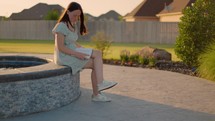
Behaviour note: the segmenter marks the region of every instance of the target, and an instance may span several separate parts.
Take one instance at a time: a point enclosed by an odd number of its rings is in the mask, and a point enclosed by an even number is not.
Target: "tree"
[[[56,10],[51,10],[53,11],[49,11],[45,17],[45,20],[58,20],[60,16],[58,11]]]
[[[91,37],[91,41],[95,43],[95,48],[101,51],[102,53],[102,57],[104,57],[107,53],[108,50],[112,43],[112,42],[108,36],[104,34],[106,33],[102,32],[98,32],[93,36]]]
[[[213,0],[196,0],[196,1],[191,7],[187,7],[187,8],[183,10],[183,17],[181,17],[181,21],[179,24],[179,35],[176,40],[175,51],[176,55],[185,63],[190,66],[198,66],[198,57],[200,54],[205,52],[206,48],[214,42],[215,42],[215,1]]]
[[[5,21],[9,20],[9,18],[5,16],[1,16],[3,17],[0,17],[0,21]]]

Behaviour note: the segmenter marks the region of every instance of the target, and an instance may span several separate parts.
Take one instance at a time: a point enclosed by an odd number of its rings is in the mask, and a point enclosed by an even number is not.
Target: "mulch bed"
[[[122,64],[120,60],[104,60],[106,59],[103,60],[104,64],[108,64],[112,65],[123,66],[145,68],[151,68],[160,70],[164,70],[168,71],[181,73],[184,74],[193,76],[197,76],[196,69],[197,68],[191,67],[190,67],[181,62],[165,61],[160,61],[156,62],[154,66],[142,65],[141,65],[134,63],[124,63]]]

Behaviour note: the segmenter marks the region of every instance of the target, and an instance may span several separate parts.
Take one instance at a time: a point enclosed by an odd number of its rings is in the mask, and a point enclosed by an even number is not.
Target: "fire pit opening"
[[[0,68],[20,68],[25,67],[36,66],[48,63],[48,61],[44,59],[36,57],[26,56],[0,56]]]

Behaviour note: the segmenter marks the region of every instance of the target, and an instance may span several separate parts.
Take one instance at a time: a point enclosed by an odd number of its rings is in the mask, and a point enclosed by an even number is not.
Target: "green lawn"
[[[0,52],[3,53],[9,53],[7,52],[12,53],[53,53],[54,49],[54,41],[48,40],[0,40]]]
[[[52,54],[54,51],[54,41],[52,40],[0,40],[0,53],[47,53]],[[125,49],[130,51],[132,53],[140,49],[145,46],[149,46],[167,50],[169,52],[172,54],[172,60],[177,61],[179,60],[176,56],[174,52],[174,45],[170,45],[162,44],[163,45],[157,44],[150,44],[138,43],[133,44],[129,43],[112,43],[111,48],[110,46],[109,52],[107,56],[105,56],[105,58],[110,59],[119,59],[120,57],[120,51]],[[94,47],[93,43],[85,41],[80,41],[79,43],[85,47],[89,47],[92,48]]]

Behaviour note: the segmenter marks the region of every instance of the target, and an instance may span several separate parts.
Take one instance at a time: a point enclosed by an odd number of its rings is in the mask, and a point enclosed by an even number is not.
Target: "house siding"
[[[131,18],[126,18],[126,20],[124,21],[129,22],[134,22],[147,21],[158,21],[159,19],[155,17],[129,17]]]
[[[184,15],[181,14],[177,14],[179,15],[170,15],[164,16],[160,16],[160,20],[158,21],[163,22],[180,22],[181,21],[180,18]]]

